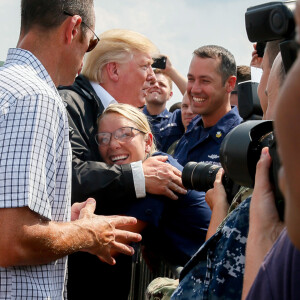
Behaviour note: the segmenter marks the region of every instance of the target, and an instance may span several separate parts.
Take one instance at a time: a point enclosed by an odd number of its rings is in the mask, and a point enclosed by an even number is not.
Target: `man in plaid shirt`
[[[116,263],[109,250],[132,255],[134,250],[128,244],[132,241],[136,242],[140,240],[140,235],[122,230],[122,226],[134,224],[136,220],[130,217],[94,216],[95,200],[89,198],[86,202],[70,206],[71,188],[71,149],[69,139],[69,128],[65,108],[55,86],[71,84],[82,65],[84,53],[94,48],[99,40],[94,33],[95,18],[93,0],[22,0],[21,32],[17,48],[9,49],[6,63],[0,69],[0,226],[1,230],[0,243],[0,299],[58,299],[67,298],[64,290],[66,274],[66,256],[77,251],[86,251],[96,255],[102,260],[110,264]]]

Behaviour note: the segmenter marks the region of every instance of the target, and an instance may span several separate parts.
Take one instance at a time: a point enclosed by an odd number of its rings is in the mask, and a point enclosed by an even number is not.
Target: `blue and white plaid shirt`
[[[31,52],[21,49],[10,49],[4,66],[0,68],[0,208],[28,207],[33,211],[50,220],[60,222],[70,221],[71,176],[71,152],[67,116],[64,105],[51,78],[39,60]],[[62,299],[64,291],[67,259],[63,258],[45,265],[4,268],[0,268],[0,299]]]

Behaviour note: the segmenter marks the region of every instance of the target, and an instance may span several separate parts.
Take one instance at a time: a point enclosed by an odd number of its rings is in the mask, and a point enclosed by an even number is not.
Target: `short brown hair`
[[[212,59],[220,58],[221,60],[219,67],[219,72],[222,76],[223,84],[225,84],[226,80],[231,76],[236,76],[236,63],[233,55],[226,49],[220,46],[214,45],[207,45],[199,48],[194,51],[193,54],[201,58],[214,58]]]
[[[170,89],[172,92],[172,79],[160,69],[154,69],[154,73],[157,74],[162,74],[167,80],[169,84]]]

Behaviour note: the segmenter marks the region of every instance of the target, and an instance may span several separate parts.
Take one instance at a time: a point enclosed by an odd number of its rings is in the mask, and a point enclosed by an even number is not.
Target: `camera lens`
[[[190,162],[185,165],[185,166],[182,173],[182,181],[184,186],[188,189],[192,189],[206,192],[208,189],[213,188],[214,183],[216,175],[218,171],[221,167],[217,165],[203,163],[203,162],[198,163],[194,162]]]

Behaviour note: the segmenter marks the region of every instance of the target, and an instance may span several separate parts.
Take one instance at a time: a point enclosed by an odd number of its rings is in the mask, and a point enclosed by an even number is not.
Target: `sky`
[[[270,1],[253,0],[139,0],[94,0],[96,16],[95,32],[99,34],[106,30],[114,28],[122,28],[137,31],[148,37],[159,49],[162,54],[166,54],[170,59],[174,67],[184,76],[188,73],[189,65],[194,50],[201,46],[211,44],[222,46],[227,49],[234,55],[237,65],[249,65],[253,48],[252,43],[248,41],[245,25],[245,13],[249,7],[265,3]],[[0,0],[0,61],[5,61],[8,48],[16,46],[19,34],[20,22],[20,0]],[[173,90],[174,94],[166,106],[169,107],[174,103],[182,100],[182,96],[176,86]]]

